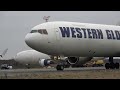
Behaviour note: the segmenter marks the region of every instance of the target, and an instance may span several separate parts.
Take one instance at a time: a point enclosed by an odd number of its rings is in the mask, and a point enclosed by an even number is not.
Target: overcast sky
[[[24,39],[26,34],[30,32],[32,27],[41,23],[46,22],[43,20],[43,16],[51,16],[49,21],[72,21],[86,23],[90,23],[107,24],[115,24],[119,22],[120,20],[120,11],[86,11],[0,11],[0,45],[0,53],[2,53],[4,49],[8,48],[8,52],[7,52],[5,57],[9,58],[14,56],[19,52],[25,50],[31,49],[25,43]]]

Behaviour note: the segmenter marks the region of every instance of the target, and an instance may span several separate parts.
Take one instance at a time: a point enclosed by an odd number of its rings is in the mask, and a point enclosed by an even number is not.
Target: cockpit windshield
[[[33,30],[29,33],[34,33],[39,32],[37,30]]]
[[[48,33],[46,29],[40,29],[38,30],[33,30],[29,33],[38,33],[47,35]]]
[[[46,29],[39,29],[38,32],[42,34],[48,34]]]

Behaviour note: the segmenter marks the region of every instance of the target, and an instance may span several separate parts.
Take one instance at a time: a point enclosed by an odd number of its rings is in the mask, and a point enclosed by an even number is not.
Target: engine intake
[[[68,63],[72,64],[76,64],[79,60],[79,57],[68,57]]]
[[[92,59],[92,57],[68,57],[67,60],[68,63],[72,65],[79,66],[80,66],[84,64]]]

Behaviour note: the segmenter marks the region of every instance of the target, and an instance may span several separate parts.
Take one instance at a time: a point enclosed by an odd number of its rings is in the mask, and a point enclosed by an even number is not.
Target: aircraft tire
[[[106,63],[105,66],[106,69],[109,69],[110,68],[110,64],[108,63]]]
[[[116,67],[115,63],[110,63],[110,69],[115,69],[115,65]]]
[[[118,69],[119,69],[119,63],[115,63],[115,68]]]
[[[56,69],[59,70],[63,71],[64,70],[64,66],[62,65],[58,65],[57,64]]]

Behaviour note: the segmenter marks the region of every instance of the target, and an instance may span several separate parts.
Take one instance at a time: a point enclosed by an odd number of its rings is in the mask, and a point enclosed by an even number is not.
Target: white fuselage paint
[[[50,55],[57,55],[72,56],[89,57],[105,57],[116,56],[120,56],[120,40],[115,39],[116,38],[115,34],[115,30],[119,31],[120,33],[120,26],[107,25],[95,24],[82,23],[70,22],[48,22],[36,26],[31,29],[33,30],[46,29],[48,33],[48,35],[46,35],[38,33],[30,33],[26,35],[25,40],[27,44],[27,45],[36,50]],[[62,34],[59,27],[72,27],[76,28],[95,29],[99,29],[101,30],[103,35],[103,39],[93,39],[93,34],[91,34],[92,39],[91,37],[90,39],[87,32],[87,38],[84,38],[84,33],[81,31],[83,35],[82,38],[73,38],[72,35],[71,31],[69,37],[62,37]],[[106,32],[106,30],[112,30],[114,33],[114,39],[109,39],[108,38]],[[72,33],[77,36],[78,32]],[[110,34],[111,36],[111,32],[109,32]]]
[[[50,59],[50,56],[40,52],[33,50],[25,50],[27,51],[23,51],[18,53],[17,54],[14,58],[15,61],[25,65],[28,64],[38,66],[40,66],[39,61],[43,59]]]

